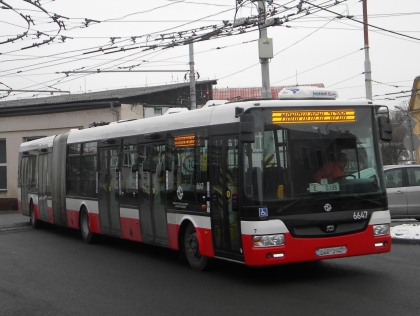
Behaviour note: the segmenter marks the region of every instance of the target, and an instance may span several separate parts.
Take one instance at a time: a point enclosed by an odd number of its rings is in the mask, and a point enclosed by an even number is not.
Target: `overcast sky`
[[[140,87],[183,82],[189,66],[189,45],[182,45],[162,50],[162,45],[170,43],[171,39],[157,40],[161,33],[166,38],[173,36],[176,42],[182,42],[182,36],[207,33],[213,30],[212,25],[221,26],[225,20],[233,22],[234,18],[256,16],[256,6],[246,0],[236,13],[236,0],[189,0],[183,1],[155,0],[151,1],[129,0],[73,0],[37,1],[31,4],[20,0],[6,0],[0,13],[0,89],[13,89],[10,95],[2,100],[48,96],[50,93],[22,93],[14,90],[69,90],[72,94],[129,87]],[[358,0],[349,0],[329,8],[329,12],[311,7],[311,15],[292,16],[283,25],[268,28],[268,37],[273,39],[275,56],[270,63],[270,86],[321,83],[338,91],[340,98],[355,99],[365,98],[364,51],[363,25],[348,18],[337,19],[335,12],[362,22],[362,3]],[[419,63],[420,43],[420,0],[368,0],[369,37],[374,99],[377,103],[392,106],[407,100],[415,77],[420,75]],[[194,43],[195,69],[200,74],[200,80],[218,79],[216,88],[237,87],[261,87],[261,69],[258,57],[258,28],[247,28],[241,35],[236,28],[231,36],[221,33],[220,37]],[[285,14],[296,13],[299,0],[274,0],[274,5],[285,5],[291,9],[275,16],[284,20]],[[69,73],[67,77],[65,72],[76,71],[97,71],[125,70],[150,70],[151,72],[111,73]],[[308,0],[313,5],[333,4],[335,0]],[[159,46],[155,49],[143,50],[155,44]],[[27,30],[28,36],[16,40]],[[302,3],[302,8],[309,8],[309,3]],[[0,90],[0,96],[7,96],[7,92]],[[168,72],[152,72],[153,70],[168,70]],[[285,8],[276,6],[279,12]],[[126,51],[115,52],[122,48]]]

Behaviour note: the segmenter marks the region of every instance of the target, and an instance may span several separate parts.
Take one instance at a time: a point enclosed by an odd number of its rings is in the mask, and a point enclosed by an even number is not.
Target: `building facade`
[[[18,159],[19,146],[23,142],[43,137],[65,133],[72,129],[83,129],[102,122],[113,122],[123,120],[139,119],[164,114],[169,108],[180,107],[189,107],[189,82],[180,84],[150,87],[113,90],[73,95],[0,102],[0,210],[8,210],[17,209],[17,193]],[[203,104],[212,97],[212,86],[217,83],[216,79],[196,82],[197,104]]]

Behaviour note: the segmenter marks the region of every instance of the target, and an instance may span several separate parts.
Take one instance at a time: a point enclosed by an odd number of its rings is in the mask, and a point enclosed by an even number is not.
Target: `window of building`
[[[7,164],[6,157],[6,140],[4,139],[0,139],[0,191],[6,191],[7,189]]]

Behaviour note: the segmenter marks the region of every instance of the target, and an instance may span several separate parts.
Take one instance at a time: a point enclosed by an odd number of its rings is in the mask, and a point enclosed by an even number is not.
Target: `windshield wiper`
[[[364,201],[369,202],[373,204],[380,205],[381,205],[383,204],[379,202],[371,199],[367,199],[359,196],[353,196],[353,198]]]
[[[312,192],[308,193],[307,193],[303,195],[297,199],[290,203],[284,206],[284,207],[277,211],[275,212],[278,214],[286,210],[295,204],[299,202],[305,198],[313,194]]]
[[[367,199],[359,196],[350,196],[334,195],[336,196],[322,197],[315,199],[315,201],[330,199],[345,198],[352,198],[357,199],[363,201],[369,202],[376,205],[383,205],[379,202],[371,199]]]

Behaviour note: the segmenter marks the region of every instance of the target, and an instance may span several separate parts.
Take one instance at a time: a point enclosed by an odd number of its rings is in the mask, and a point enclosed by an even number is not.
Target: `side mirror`
[[[378,119],[379,132],[380,140],[384,141],[388,141],[388,142],[392,140],[392,127],[388,116],[379,116]]]
[[[255,129],[254,116],[251,114],[241,114],[240,117],[240,141],[243,143],[254,143],[255,141]]]

